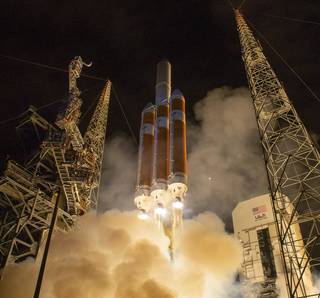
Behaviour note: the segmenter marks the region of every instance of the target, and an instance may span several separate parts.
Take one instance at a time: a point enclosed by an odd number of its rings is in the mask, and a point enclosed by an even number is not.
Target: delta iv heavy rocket
[[[135,198],[135,203],[140,211],[139,218],[143,219],[152,218],[156,219],[170,240],[169,250],[172,258],[173,254],[175,233],[182,223],[183,211],[183,205],[187,190],[187,165],[186,132],[185,99],[180,90],[174,90],[171,95],[171,66],[168,61],[164,60],[157,64],[156,90],[155,105],[149,104],[142,110],[139,146],[139,154],[137,180],[137,184]]]

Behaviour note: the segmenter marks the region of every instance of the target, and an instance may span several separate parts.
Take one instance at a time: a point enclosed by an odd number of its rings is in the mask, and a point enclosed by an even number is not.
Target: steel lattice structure
[[[105,86],[103,90],[100,98],[96,108],[90,122],[84,135],[84,141],[86,149],[86,153],[84,155],[84,159],[86,163],[93,171],[92,182],[89,188],[87,188],[88,195],[90,198],[90,204],[92,208],[97,208],[98,200],[98,195],[101,175],[103,156],[107,123],[108,111],[109,107],[109,103],[111,88],[111,83],[112,82],[108,81]]]
[[[111,82],[107,81],[83,138],[78,128],[77,124],[81,114],[80,110],[81,104],[80,93],[76,85],[76,79],[79,78],[83,63],[81,57],[76,57],[69,65],[69,100],[65,109],[58,117],[55,125],[51,124],[39,115],[34,108],[29,109],[29,116],[22,121],[19,127],[23,127],[29,123],[35,130],[40,142],[40,146],[36,153],[22,165],[12,160],[8,161],[3,175],[0,180],[0,277],[8,264],[21,261],[28,257],[36,257],[40,246],[49,227],[55,203],[57,190],[61,188],[56,229],[65,230],[71,229],[77,217],[96,207],[100,180],[111,86]],[[47,135],[41,139],[40,134]]]
[[[283,264],[285,269],[288,297],[319,297],[319,294],[307,288],[306,279],[310,277],[310,272],[320,267],[320,155],[305,127],[288,97],[284,89],[263,53],[260,43],[255,39],[253,34],[240,12],[236,9],[235,13],[238,31],[240,39],[242,54],[255,110],[257,123],[263,149],[273,208],[277,220],[276,224]],[[300,224],[301,234],[295,230],[296,223]]]

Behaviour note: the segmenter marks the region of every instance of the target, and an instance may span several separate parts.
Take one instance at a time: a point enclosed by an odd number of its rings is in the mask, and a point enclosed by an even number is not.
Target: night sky
[[[173,67],[173,87],[181,89],[189,102],[187,106],[189,119],[193,121],[192,107],[195,102],[204,97],[209,90],[225,85],[234,87],[243,86],[247,84],[240,53],[240,48],[233,14],[228,2],[224,0],[208,1],[145,1],[141,0],[131,1],[118,0],[100,1],[42,1],[38,0],[26,1],[1,1],[0,9],[1,54],[67,69],[69,61],[76,55],[81,55],[86,62],[93,61],[93,66],[82,73],[111,79],[116,89],[136,136],[138,136],[141,109],[149,102],[154,100],[155,64],[163,58],[169,59]],[[265,36],[315,92],[320,96],[319,73],[319,43],[320,25],[303,23],[273,17],[269,15],[302,19],[316,22],[320,21],[320,1],[289,1],[247,0],[242,7],[243,13]],[[67,77],[66,73],[30,65],[0,57],[1,121],[19,115],[30,105],[41,106],[64,97],[67,93]],[[266,44],[261,40],[266,54],[305,123],[315,133],[320,135],[320,126],[319,117],[320,105]],[[18,120],[0,124],[1,145],[0,154],[2,160],[8,152],[14,158],[19,152],[14,133]],[[109,117],[108,138],[121,133],[128,134],[129,139],[129,132],[116,101],[112,98]],[[100,81],[81,77],[78,84],[81,90],[90,89],[82,95],[85,110],[95,98],[104,84]],[[38,112],[53,122],[59,109],[59,103]],[[81,125],[85,125],[89,112]],[[240,1],[232,1],[236,6]]]

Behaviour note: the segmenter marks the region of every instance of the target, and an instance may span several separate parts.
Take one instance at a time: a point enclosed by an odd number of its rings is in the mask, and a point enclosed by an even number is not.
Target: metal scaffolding
[[[76,80],[80,75],[83,63],[81,57],[76,57],[69,65],[69,99],[66,107],[58,116],[55,125],[51,124],[36,113],[34,108],[29,109],[28,119],[23,119],[19,127],[32,123],[41,145],[36,152],[22,165],[12,160],[8,161],[3,175],[0,180],[0,276],[2,276],[5,268],[8,264],[21,261],[28,257],[36,257],[40,247],[49,228],[55,204],[55,195],[59,189],[61,194],[56,224],[56,230],[68,230],[72,228],[78,216],[85,214],[88,210],[97,208],[97,202],[107,122],[107,118],[111,87],[111,82],[107,81],[104,88],[84,137],[83,138],[77,125],[79,120],[81,103],[80,92],[76,85]]]
[[[318,151],[281,84],[264,55],[260,44],[254,37],[240,12],[236,9],[235,14],[241,45],[242,55],[252,96],[260,136],[263,149],[273,208],[276,219],[276,223],[282,258],[283,265],[285,269],[288,297],[319,297],[319,294],[309,289],[306,281],[311,279],[310,272],[319,267],[320,263],[320,156]],[[301,226],[301,234],[294,229],[297,223]]]

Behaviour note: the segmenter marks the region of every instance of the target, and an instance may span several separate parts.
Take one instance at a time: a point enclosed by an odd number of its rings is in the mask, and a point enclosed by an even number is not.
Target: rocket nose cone
[[[172,93],[171,98],[179,98],[183,97],[183,96],[182,92],[178,89],[175,89]]]

